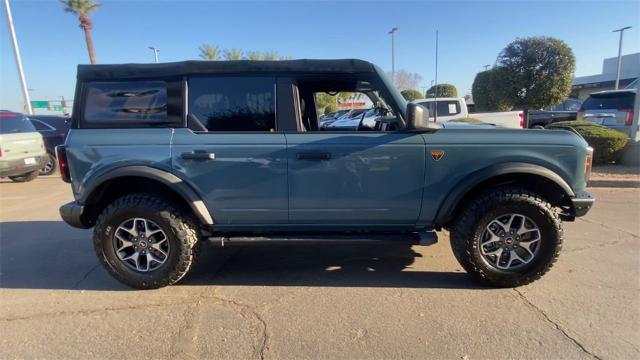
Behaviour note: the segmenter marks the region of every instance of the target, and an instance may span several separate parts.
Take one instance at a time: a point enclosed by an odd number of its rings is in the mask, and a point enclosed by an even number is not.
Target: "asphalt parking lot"
[[[478,286],[461,270],[450,251],[447,233],[440,233],[440,243],[430,247],[385,246],[259,247],[220,250],[209,247],[193,273],[179,285],[152,291],[134,291],[119,284],[99,266],[92,249],[90,231],[71,228],[60,220],[57,206],[72,199],[70,188],[55,176],[20,185],[2,180],[0,190],[0,358],[232,358],[236,359],[271,358],[442,358],[453,359],[508,358],[580,358],[625,359],[640,358],[640,188],[591,188],[598,203],[587,217],[565,225],[565,245],[557,265],[538,282],[516,289],[493,289]]]

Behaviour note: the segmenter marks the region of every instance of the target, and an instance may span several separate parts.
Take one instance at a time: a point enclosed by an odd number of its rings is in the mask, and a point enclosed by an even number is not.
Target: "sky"
[[[623,54],[640,52],[640,1],[420,1],[253,1],[147,1],[103,0],[102,5],[92,16],[94,27],[92,31],[98,63],[144,63],[153,61],[153,52],[147,47],[158,46],[160,62],[198,59],[198,47],[203,44],[216,44],[223,48],[275,52],[294,58],[358,58],[374,62],[387,71],[391,70],[391,44],[389,30],[396,26],[395,57],[396,69],[419,74],[423,80],[421,86],[428,86],[435,76],[435,31],[439,33],[438,83],[453,83],[461,96],[469,93],[474,77],[485,65],[494,63],[500,51],[515,38],[533,36],[551,36],[566,41],[576,57],[576,76],[600,74],[604,58],[618,56],[618,34],[611,31],[624,26],[634,26],[624,34]],[[84,36],[75,15],[63,11],[63,6],[56,0],[9,0],[28,86],[32,100],[73,99],[76,65],[89,63]],[[0,29],[0,109],[22,111],[23,102],[4,9]]]

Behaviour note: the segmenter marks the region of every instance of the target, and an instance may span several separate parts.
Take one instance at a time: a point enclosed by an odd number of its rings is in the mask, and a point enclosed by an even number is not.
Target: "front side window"
[[[188,119],[198,122],[209,131],[241,131],[272,132],[276,130],[275,111],[274,78],[258,77],[193,77],[189,80],[188,93]]]
[[[126,125],[136,123],[163,123],[167,121],[167,90],[165,81],[124,81],[122,82],[92,82],[87,84],[86,93],[86,99],[84,111],[84,122],[89,123],[110,123]]]

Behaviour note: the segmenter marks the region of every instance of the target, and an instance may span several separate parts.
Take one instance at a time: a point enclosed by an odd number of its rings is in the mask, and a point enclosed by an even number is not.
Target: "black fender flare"
[[[129,165],[103,171],[98,175],[94,176],[89,183],[86,183],[80,197],[77,199],[80,204],[85,204],[87,200],[91,197],[96,189],[107,181],[120,177],[133,176],[145,178],[157,181],[169,187],[174,190],[187,202],[194,213],[203,224],[213,225],[214,221],[209,211],[199,195],[193,189],[193,188],[177,176],[167,171],[146,165]]]
[[[517,162],[510,162],[492,165],[476,171],[464,177],[465,178],[455,185],[445,198],[436,216],[435,224],[442,224],[448,222],[460,202],[474,187],[485,181],[497,176],[511,174],[526,174],[540,176],[553,182],[561,188],[568,197],[575,197],[575,194],[570,185],[566,182],[562,176],[550,169],[539,165],[529,163]]]

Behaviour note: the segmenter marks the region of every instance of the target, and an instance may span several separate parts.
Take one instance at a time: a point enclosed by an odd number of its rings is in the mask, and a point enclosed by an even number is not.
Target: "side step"
[[[233,235],[208,237],[207,240],[218,246],[274,245],[287,245],[342,244],[364,244],[368,245],[383,244],[410,244],[426,246],[437,243],[437,235],[435,231],[428,231],[417,233],[385,234],[326,234],[322,235],[316,234],[278,234],[259,236],[241,236]]]

